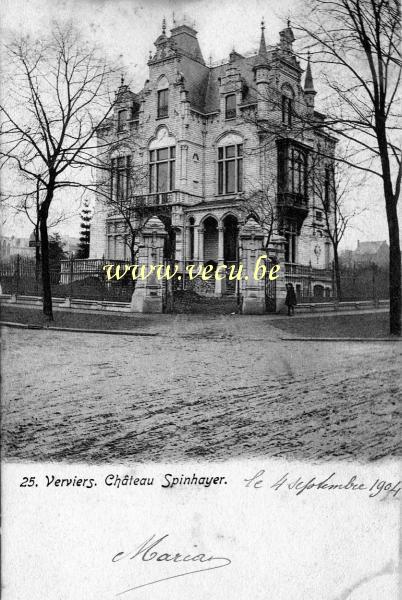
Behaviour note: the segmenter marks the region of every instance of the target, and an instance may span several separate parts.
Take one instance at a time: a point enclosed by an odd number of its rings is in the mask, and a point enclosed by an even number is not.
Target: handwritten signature
[[[116,594],[116,596],[120,596],[129,592],[165,581],[205,571],[217,569],[231,565],[231,560],[226,557],[218,557],[204,553],[192,554],[185,554],[176,552],[172,553],[164,552],[158,547],[169,537],[168,533],[157,539],[154,534],[133,552],[119,552],[112,558],[112,562],[118,562],[122,560],[132,560],[137,558],[145,562],[167,562],[179,564],[182,563],[198,563],[200,568],[166,577],[131,587]],[[215,564],[219,561],[222,564]]]

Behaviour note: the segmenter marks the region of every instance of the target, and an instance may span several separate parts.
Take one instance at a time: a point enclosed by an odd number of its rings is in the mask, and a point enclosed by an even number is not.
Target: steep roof
[[[381,241],[373,241],[359,242],[356,251],[357,252],[361,254],[376,254],[379,249],[385,244],[388,247],[387,241],[383,240]]]
[[[171,29],[171,40],[180,51],[189,57],[203,64],[205,64],[197,37],[197,31],[188,25],[184,24],[175,27]]]

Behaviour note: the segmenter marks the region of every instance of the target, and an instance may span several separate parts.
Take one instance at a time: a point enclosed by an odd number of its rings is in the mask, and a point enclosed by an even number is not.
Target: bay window
[[[278,191],[281,193],[290,193],[307,198],[307,151],[303,148],[296,146],[286,140],[281,140],[278,144]]]

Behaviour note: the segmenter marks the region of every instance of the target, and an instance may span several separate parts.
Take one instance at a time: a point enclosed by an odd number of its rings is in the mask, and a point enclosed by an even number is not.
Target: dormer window
[[[168,89],[158,90],[158,99],[157,114],[158,118],[168,117],[168,94],[169,90]]]
[[[124,131],[126,126],[128,111],[125,109],[118,111],[118,114],[117,131],[120,132]]]
[[[235,94],[231,94],[227,96],[226,95],[225,104],[225,119],[232,119],[236,117],[236,96]]]

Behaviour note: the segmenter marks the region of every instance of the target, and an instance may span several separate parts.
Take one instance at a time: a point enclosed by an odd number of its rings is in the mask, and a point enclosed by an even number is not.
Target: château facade
[[[189,262],[231,264],[241,260],[242,247],[241,230],[251,222],[261,229],[261,247],[269,248],[286,270],[286,279],[293,282],[298,295],[331,296],[332,282],[329,271],[332,259],[331,244],[325,231],[321,200],[315,199],[311,177],[331,177],[333,156],[336,140],[325,132],[323,115],[315,110],[315,92],[309,58],[305,75],[293,49],[294,36],[290,25],[279,33],[279,44],[267,47],[263,22],[258,53],[244,56],[233,50],[227,60],[217,65],[205,64],[195,29],[187,24],[175,25],[167,36],[165,21],[161,33],[155,42],[155,52],[148,58],[149,76],[141,92],[135,93],[123,81],[117,91],[113,117],[104,122],[98,133],[99,147],[109,144],[107,158],[111,175],[99,183],[100,190],[91,229],[90,258],[131,259],[126,230],[115,202],[130,203],[133,208],[133,219],[142,219],[144,224],[156,215],[165,226],[164,257],[175,259],[183,268]],[[324,146],[326,158],[321,160],[319,169],[310,169],[319,148]],[[217,282],[211,293],[219,295],[231,289]],[[330,186],[328,181],[326,202],[330,203]],[[141,246],[141,232],[135,242]]]

